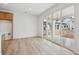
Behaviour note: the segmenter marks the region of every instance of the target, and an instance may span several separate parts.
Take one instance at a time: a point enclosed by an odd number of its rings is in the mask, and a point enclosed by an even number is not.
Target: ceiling
[[[0,4],[0,9],[14,11],[19,12],[28,13],[34,15],[39,15],[40,14],[55,4],[53,3],[9,3],[5,4]]]

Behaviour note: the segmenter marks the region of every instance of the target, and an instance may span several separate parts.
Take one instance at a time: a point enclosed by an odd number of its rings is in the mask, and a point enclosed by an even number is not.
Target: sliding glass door
[[[75,21],[74,16],[74,8],[74,7],[72,6],[68,7],[69,8],[59,10],[51,14],[51,17],[49,14],[48,17],[46,17],[43,21],[43,30],[44,38],[58,45],[68,49],[72,51],[74,51],[75,47],[75,42],[74,35],[75,37],[74,32],[74,28],[75,30],[74,25],[74,19]],[[71,10],[71,12],[68,11]],[[69,13],[68,14],[68,12],[69,12]],[[50,17],[49,18],[49,16],[50,16]]]

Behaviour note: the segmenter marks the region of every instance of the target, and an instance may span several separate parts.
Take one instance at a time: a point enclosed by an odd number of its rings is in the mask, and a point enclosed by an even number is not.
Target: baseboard
[[[14,39],[24,39],[35,38],[43,38],[40,36],[30,36],[32,37],[28,37],[16,38]]]

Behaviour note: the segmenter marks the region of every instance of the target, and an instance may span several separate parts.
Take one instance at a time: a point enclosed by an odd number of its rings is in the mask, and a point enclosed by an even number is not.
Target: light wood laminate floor
[[[9,54],[14,55],[73,55],[73,53],[64,48],[61,47],[56,45],[53,43],[51,43],[51,42],[44,39],[38,38],[31,38],[27,39],[15,39],[12,41],[11,42],[8,46],[6,51],[6,55],[11,55]],[[4,45],[6,46],[7,43]],[[4,41],[6,42],[8,41]]]

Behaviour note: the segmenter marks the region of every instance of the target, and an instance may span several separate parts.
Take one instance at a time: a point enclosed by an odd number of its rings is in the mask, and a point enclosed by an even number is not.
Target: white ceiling
[[[47,9],[54,5],[54,3],[9,3],[7,4],[0,4],[0,9],[13,11],[20,12],[24,12],[29,13],[33,15],[38,15],[45,11]]]

